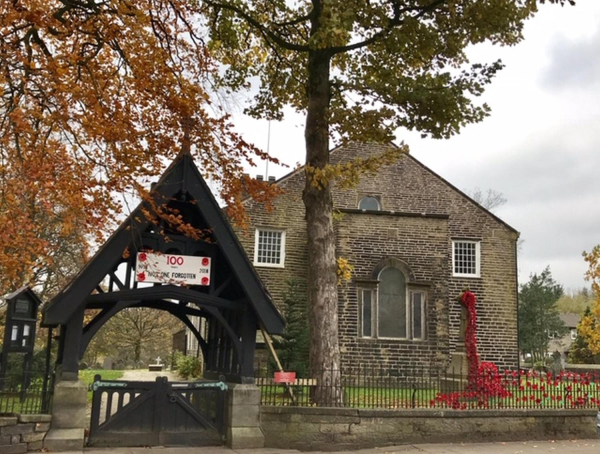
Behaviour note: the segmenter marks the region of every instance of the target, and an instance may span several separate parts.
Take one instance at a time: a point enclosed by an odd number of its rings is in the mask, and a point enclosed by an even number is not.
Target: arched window
[[[376,287],[364,288],[359,289],[360,301],[360,336],[366,338],[425,340],[426,336],[426,310],[425,306],[426,300],[426,291],[416,287],[409,288],[406,274],[392,263],[388,263],[376,276],[378,283]]]
[[[406,282],[405,277],[401,271],[396,268],[389,267],[382,270],[379,276],[378,307],[378,336],[386,338],[407,338],[407,332]]]
[[[379,201],[376,197],[370,196],[366,196],[361,199],[359,203],[359,209],[369,211],[379,211],[381,210],[381,206]]]

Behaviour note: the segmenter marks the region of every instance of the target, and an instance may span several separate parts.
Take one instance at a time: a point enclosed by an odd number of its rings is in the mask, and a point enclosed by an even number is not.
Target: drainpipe
[[[520,234],[519,232],[514,242],[515,260],[515,278],[516,290],[515,288],[516,296],[516,311],[517,321],[517,363],[519,371],[520,369],[520,349],[519,326],[519,297],[518,266],[518,241]]]

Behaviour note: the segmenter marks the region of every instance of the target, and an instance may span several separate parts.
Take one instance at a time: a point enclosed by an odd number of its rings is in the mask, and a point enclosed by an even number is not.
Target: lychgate
[[[282,333],[284,322],[246,256],[226,218],[195,165],[186,142],[183,149],[150,192],[150,198],[140,204],[114,233],[70,284],[44,308],[43,325],[60,327],[60,337],[57,369],[59,373],[54,399],[52,429],[45,444],[52,450],[81,449],[85,424],[85,389],[78,379],[78,364],[92,338],[109,319],[125,308],[140,307],[164,310],[181,320],[197,338],[205,361],[205,378],[238,384],[230,387],[230,394],[259,392],[253,389],[253,367],[256,333],[261,326],[269,333]],[[226,411],[225,434],[230,446],[261,445],[261,436],[257,417],[254,426],[236,430],[235,411]],[[199,233],[195,239],[179,232],[174,226],[163,220],[166,216],[148,216],[158,208],[167,213],[175,213]],[[201,333],[190,320],[190,315],[204,318],[205,333]],[[95,309],[98,314],[84,324],[84,311]],[[258,401],[255,406],[245,406],[243,411],[258,411]],[[229,396],[228,405],[235,405],[236,399]],[[185,267],[185,257],[190,257],[190,267]],[[152,284],[145,282],[153,272]],[[168,262],[167,255],[176,257]]]

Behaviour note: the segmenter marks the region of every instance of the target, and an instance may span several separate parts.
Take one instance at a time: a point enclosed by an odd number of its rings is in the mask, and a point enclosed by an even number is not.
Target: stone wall
[[[336,223],[337,253],[348,260],[354,266],[352,282],[339,287],[340,316],[339,321],[340,343],[343,367],[348,368],[357,365],[365,365],[373,367],[412,368],[416,366],[428,366],[441,362],[448,357],[449,348],[448,329],[448,284],[447,280],[449,260],[446,246],[448,235],[448,219],[422,216],[401,216],[390,214],[344,213]],[[412,340],[365,338],[360,336],[360,289],[373,288],[373,271],[388,257],[401,257],[403,262],[411,265],[407,281],[408,290],[426,291],[427,297],[425,303],[425,325],[424,340]]]
[[[43,440],[50,427],[51,415],[18,415],[16,416],[0,416],[0,453],[5,454],[15,454],[24,453],[30,451],[37,451],[43,449]]]
[[[424,409],[412,410],[355,409],[284,407],[262,406],[261,411],[261,427],[264,434],[266,447],[306,450],[350,450],[413,443],[544,440],[549,439],[585,439],[596,438],[596,410],[483,410],[461,411]]]
[[[501,368],[514,368],[518,365],[516,245],[518,233],[412,157],[404,156],[396,163],[383,167],[375,174],[363,176],[353,188],[333,188],[334,209],[341,211],[336,218],[336,254],[348,259],[356,269],[352,282],[340,287],[340,307],[339,312],[342,361],[346,364],[378,367],[382,358],[397,364],[425,363],[430,364],[443,357],[447,365],[460,342],[461,305],[456,299],[465,287],[470,287],[478,296],[478,348],[482,360],[494,362]],[[427,341],[394,340],[383,342],[358,338],[359,307],[356,294],[361,282],[369,273],[368,267],[377,262],[389,258],[399,259],[425,281],[427,293]],[[254,254],[255,228],[283,229],[286,233],[285,268],[257,267],[258,273],[281,310],[286,281],[294,277],[305,287],[307,274],[306,225],[302,195],[304,184],[304,173],[301,168],[276,182],[283,192],[273,203],[273,210],[269,211],[263,205],[250,200],[245,201],[250,229],[239,234],[242,243],[252,261]],[[452,239],[481,240],[481,278],[452,277]],[[331,151],[332,164],[344,163],[359,157],[365,157],[385,151],[386,145],[355,144]],[[377,196],[386,215],[356,211],[360,199],[365,195]],[[368,227],[368,236],[363,233],[362,226]],[[469,185],[467,179],[460,184]]]

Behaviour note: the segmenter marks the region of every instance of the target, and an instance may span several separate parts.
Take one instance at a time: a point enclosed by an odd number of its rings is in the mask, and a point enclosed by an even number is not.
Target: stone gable
[[[343,365],[362,364],[377,367],[386,364],[413,366],[449,362],[460,341],[461,308],[456,299],[466,286],[477,294],[479,351],[483,361],[495,361],[500,367],[516,367],[518,363],[517,320],[516,231],[473,201],[411,156],[403,156],[395,164],[383,167],[374,175],[364,175],[356,186],[350,189],[333,188],[334,207],[341,212],[335,223],[337,255],[348,259],[354,267],[352,281],[340,286],[339,323]],[[412,277],[407,283],[408,290],[419,288],[426,293],[425,319],[425,340],[367,339],[359,336],[361,282],[372,280],[373,269],[384,259],[395,259],[407,265]],[[250,200],[245,203],[250,219],[250,228],[239,236],[249,256],[253,261],[256,228],[282,229],[286,232],[284,268],[255,267],[277,304],[281,307],[288,280],[294,278],[305,286],[307,270],[305,217],[302,197],[304,174],[301,168],[276,182],[285,192],[274,201],[274,209],[268,213],[262,205]],[[481,256],[481,272],[478,278],[453,277],[452,272],[452,239],[480,240]],[[331,163],[340,163],[383,152],[387,145],[353,144],[331,151]],[[380,200],[382,212],[363,212],[356,209],[363,196],[375,196]]]

